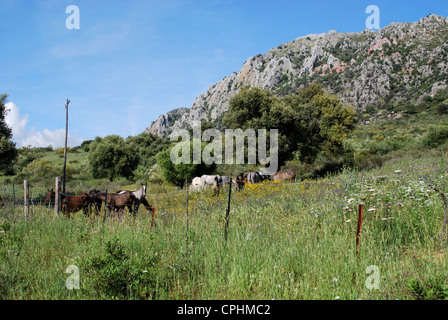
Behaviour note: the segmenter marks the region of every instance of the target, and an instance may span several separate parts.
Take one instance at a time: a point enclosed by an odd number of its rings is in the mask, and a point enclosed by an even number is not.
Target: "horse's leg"
[[[135,217],[138,212],[139,207],[141,202],[140,200],[136,199],[133,205],[134,206],[133,213],[133,214]],[[132,205],[130,205],[129,208],[129,213],[131,213],[131,207]]]
[[[98,205],[100,204],[96,201],[95,200],[94,206],[95,210],[95,214],[98,215],[100,214],[101,205]]]
[[[135,203],[132,205],[131,203],[128,207],[130,216],[131,214],[132,211],[132,217],[135,217],[138,211],[138,210],[140,203]]]

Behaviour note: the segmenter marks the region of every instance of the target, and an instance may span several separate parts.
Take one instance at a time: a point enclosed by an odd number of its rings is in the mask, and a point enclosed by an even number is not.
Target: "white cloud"
[[[29,116],[28,114],[20,115],[20,109],[12,102],[8,102],[5,107],[10,110],[6,114],[5,120],[8,126],[12,128],[13,140],[17,143],[17,147],[21,147],[30,145],[33,147],[46,147],[50,145],[56,148],[65,146],[65,129],[57,129],[52,131],[47,129],[40,131],[36,131],[33,126],[29,131],[27,127]],[[68,138],[68,146],[72,147],[82,144],[80,143],[86,139],[81,138],[78,134],[72,135],[69,131]]]
[[[29,115],[20,115],[19,109],[14,103],[10,102],[9,102],[5,105],[7,110],[9,110],[6,114],[5,120],[7,124],[11,129],[12,127],[13,137],[20,137],[26,134],[26,126],[28,121]]]

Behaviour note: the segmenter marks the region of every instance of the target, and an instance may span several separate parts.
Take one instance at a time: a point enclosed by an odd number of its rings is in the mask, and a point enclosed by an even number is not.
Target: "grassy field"
[[[240,193],[232,192],[227,242],[224,233],[228,193],[225,189],[216,197],[211,192],[189,193],[187,219],[185,191],[149,185],[147,198],[155,207],[154,227],[151,213],[142,208],[135,218],[125,214],[122,220],[100,217],[85,217],[80,211],[70,219],[64,216],[52,217],[53,210],[36,205],[27,219],[22,207],[6,206],[0,209],[0,299],[280,299],[448,299],[446,232],[443,228],[445,207],[441,195],[433,188],[448,193],[446,155],[435,150],[419,159],[413,157],[389,160],[380,169],[360,172],[345,170],[337,175],[316,180],[282,184],[272,182],[248,186]],[[364,203],[364,215],[358,257],[356,251],[357,207]],[[79,272],[79,289],[68,290],[65,282],[77,273],[66,273],[68,266],[75,266]],[[378,267],[374,273],[367,273],[369,266]],[[137,189],[136,185],[126,185],[128,189]]]

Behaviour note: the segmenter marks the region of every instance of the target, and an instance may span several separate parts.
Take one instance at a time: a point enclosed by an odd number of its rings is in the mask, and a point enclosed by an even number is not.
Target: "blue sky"
[[[177,1],[59,0],[0,0],[0,71],[0,93],[8,93],[10,110],[7,120],[13,129],[14,139],[19,147],[25,145],[63,147],[65,124],[65,101],[69,98],[69,146],[79,145],[82,140],[114,134],[126,137],[140,133],[161,114],[178,107],[190,107],[196,97],[207,90],[209,86],[235,71],[239,70],[248,57],[264,53],[280,44],[311,33],[320,33],[336,30],[340,32],[358,32],[366,29],[366,6],[377,5],[380,10],[380,28],[395,22],[414,22],[431,13],[448,17],[448,0],[409,1],[395,0],[300,1],[228,0]],[[80,11],[80,29],[66,29],[66,7],[70,5],[77,5]]]

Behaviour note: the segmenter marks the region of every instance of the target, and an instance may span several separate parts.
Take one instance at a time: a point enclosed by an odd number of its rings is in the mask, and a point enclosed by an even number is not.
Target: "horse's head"
[[[50,201],[54,201],[55,195],[55,193],[52,188],[51,190],[48,190],[46,197],[44,201],[44,202],[47,206],[50,202]]]

